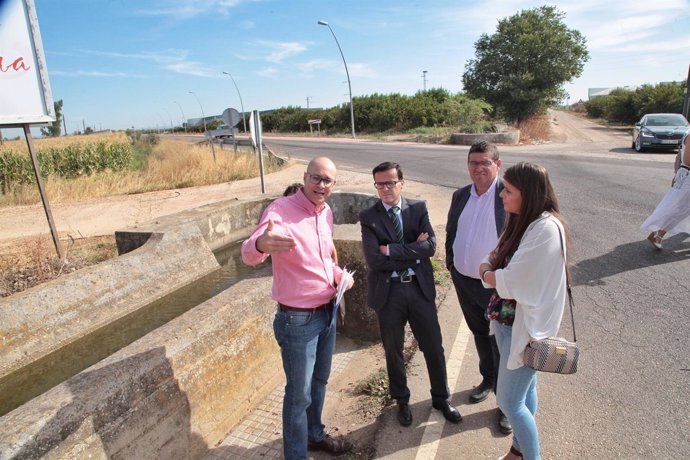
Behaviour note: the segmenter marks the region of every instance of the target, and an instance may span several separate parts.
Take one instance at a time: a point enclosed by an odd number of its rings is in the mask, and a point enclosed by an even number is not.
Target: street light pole
[[[203,109],[203,107],[199,99],[194,92],[190,91],[188,92],[193,95],[196,99],[200,107],[202,114],[203,123],[204,129],[204,136],[208,135],[207,134],[207,131],[205,119],[205,115]],[[214,162],[216,161],[214,145],[213,144],[213,139],[209,136],[209,141],[211,148],[213,156]]]
[[[355,131],[354,109],[353,106],[351,85],[348,68],[342,50],[335,34],[327,21],[319,20],[318,23],[320,25],[327,26],[332,34],[340,52],[344,65],[346,73],[348,85],[350,101],[351,129],[352,131],[352,139],[356,138]]]
[[[425,93],[426,91],[426,85],[427,81],[426,79],[426,75],[428,71],[424,70],[423,71],[423,76],[422,74],[423,80],[423,87]]]
[[[222,73],[228,75],[231,79],[235,87],[239,97],[241,105],[242,115],[243,125],[244,131],[246,134],[247,130],[243,105],[242,97],[237,85],[234,79],[230,73],[228,72],[223,71]]]
[[[186,118],[181,105],[176,101],[172,101],[176,104],[177,104],[180,109],[181,113],[183,117],[183,125],[185,134],[187,134],[187,127]]]
[[[189,94],[191,94],[194,96],[198,103],[200,107],[202,114],[202,118],[204,130],[205,133],[207,129],[206,127],[205,116],[203,108],[201,103],[199,99],[195,93],[191,91],[189,91]]]

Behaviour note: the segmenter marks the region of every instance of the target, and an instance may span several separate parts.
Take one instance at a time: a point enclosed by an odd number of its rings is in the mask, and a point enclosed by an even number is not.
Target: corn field
[[[74,136],[67,138],[58,138],[38,139],[34,141],[41,173],[44,178],[55,176],[65,179],[91,175],[98,172],[109,171],[115,172],[124,170],[131,166],[134,156],[131,142],[124,133],[102,135]],[[0,191],[4,194],[11,194],[16,187],[36,182],[28,151],[25,141],[6,141],[0,149]]]

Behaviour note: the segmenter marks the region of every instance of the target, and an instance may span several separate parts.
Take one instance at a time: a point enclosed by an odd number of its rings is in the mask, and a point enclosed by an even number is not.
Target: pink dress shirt
[[[270,255],[256,250],[256,240],[263,234],[270,218],[274,224],[273,231],[293,238],[297,246],[292,251],[272,254],[273,283],[272,292],[273,299],[282,304],[295,307],[313,308],[329,302],[336,295],[335,281],[342,277],[342,269],[332,260],[333,246],[333,216],[330,208],[326,203],[319,208],[306,198],[304,192],[300,191],[294,195],[276,199],[265,210],[256,229],[248,239],[243,242],[241,252],[244,263],[253,266],[266,260]]]

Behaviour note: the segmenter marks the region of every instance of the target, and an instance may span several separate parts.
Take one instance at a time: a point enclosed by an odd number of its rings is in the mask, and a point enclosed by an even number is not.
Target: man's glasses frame
[[[476,161],[468,161],[468,164],[470,168],[475,168],[480,166],[485,167],[489,167],[496,163],[495,162],[494,160],[486,159],[488,160]]]
[[[329,188],[333,186],[334,185],[336,181],[333,179],[326,177],[309,173],[308,172],[306,173],[309,178],[309,182],[313,184],[317,185],[321,183],[325,187]]]
[[[384,188],[388,189],[392,189],[398,184],[402,182],[402,180],[398,180],[394,181],[376,182],[374,182],[374,187],[378,190],[384,189]]]

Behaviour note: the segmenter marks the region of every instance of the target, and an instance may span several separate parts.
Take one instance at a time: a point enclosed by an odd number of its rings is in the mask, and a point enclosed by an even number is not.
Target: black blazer
[[[446,255],[445,260],[447,269],[452,270],[454,257],[453,250],[453,244],[456,237],[458,220],[470,196],[471,188],[473,184],[470,184],[454,192],[448,214],[446,226],[446,232],[445,249]],[[499,237],[502,232],[505,220],[505,212],[502,200],[499,195],[504,187],[502,180],[498,177],[495,193],[495,214],[497,234]]]
[[[363,251],[368,267],[367,279],[368,287],[367,299],[368,305],[377,311],[383,308],[387,300],[392,272],[412,267],[424,297],[433,302],[436,294],[430,257],[434,256],[436,249],[436,238],[430,222],[425,201],[407,199],[403,197],[401,204],[401,213],[403,224],[404,244],[398,244],[392,221],[380,200],[372,206],[360,212],[359,217],[361,226]],[[383,256],[379,250],[379,245],[389,245],[390,256]],[[424,232],[429,233],[429,238],[425,241],[417,242],[417,237]]]

